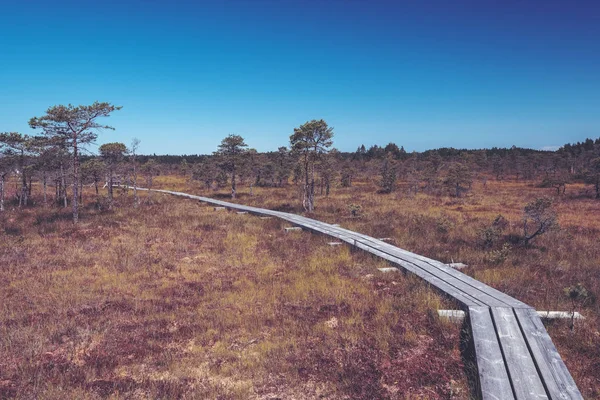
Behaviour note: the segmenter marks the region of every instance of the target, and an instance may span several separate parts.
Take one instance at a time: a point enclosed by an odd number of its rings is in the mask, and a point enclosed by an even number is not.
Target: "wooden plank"
[[[492,319],[497,333],[501,348],[517,400],[534,399],[549,399],[543,383],[519,326],[516,316],[512,308],[491,308]]]
[[[359,235],[365,239],[376,244],[378,249],[389,249],[389,251],[399,257],[411,260],[419,260],[444,273],[462,281],[466,284],[478,290],[483,292],[508,306],[516,308],[532,308],[526,304],[475,279],[459,271],[455,270],[440,262],[405,250],[388,244],[384,242],[378,242],[373,238],[360,234]],[[488,306],[503,306],[493,301],[492,301]]]
[[[389,267],[387,268],[378,268],[379,271],[385,273],[395,272],[399,272],[401,271],[397,268],[393,267]]]
[[[543,320],[562,319],[584,319],[584,316],[578,312],[555,311],[537,311],[537,315]]]
[[[563,319],[570,319],[574,316],[575,319],[585,319],[580,313],[576,312],[574,314],[570,312],[550,311],[534,311],[537,315],[542,321],[546,320]],[[438,316],[459,319],[464,319],[465,313],[461,310],[438,310]],[[383,272],[390,272],[393,270],[398,270],[395,268],[377,268]],[[519,318],[519,314],[517,312],[517,317],[521,326],[521,330],[522,330],[525,336],[526,334],[521,323]],[[533,310],[515,309],[526,313],[533,312]],[[535,336],[542,333],[537,333],[533,336]]]
[[[478,372],[479,388],[479,395],[484,400],[510,400],[515,398],[508,373],[495,330],[489,309],[488,307],[469,307],[468,311],[475,354]]]
[[[387,260],[420,277],[425,280],[431,285],[438,289],[442,292],[458,301],[463,307],[476,306],[483,306],[484,304],[453,286],[433,275],[427,271],[417,267],[412,264],[396,258],[390,255],[371,248],[359,242],[355,242],[354,246],[362,249]]]
[[[515,313],[532,355],[538,368],[551,399],[583,399],[574,381],[547,332],[538,314],[532,310],[515,310]]]
[[[437,310],[438,314],[440,318],[446,319],[452,322],[460,323],[464,321],[465,316],[465,312],[461,310]]]

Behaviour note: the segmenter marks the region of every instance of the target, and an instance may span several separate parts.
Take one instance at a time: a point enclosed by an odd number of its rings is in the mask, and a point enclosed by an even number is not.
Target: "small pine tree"
[[[224,138],[221,142],[216,153],[214,153],[222,158],[223,162],[220,164],[224,172],[229,172],[231,177],[231,197],[235,199],[237,190],[236,185],[236,177],[238,173],[237,169],[242,162],[242,158],[247,151],[246,149],[247,145],[242,136],[231,134]]]
[[[580,283],[576,285],[564,288],[564,292],[566,296],[570,299],[572,305],[571,314],[571,318],[570,329],[573,330],[574,326],[575,310],[578,303],[581,305],[589,298],[589,294],[586,288]]]

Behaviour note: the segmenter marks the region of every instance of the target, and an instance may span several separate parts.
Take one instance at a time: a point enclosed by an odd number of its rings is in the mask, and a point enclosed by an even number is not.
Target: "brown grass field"
[[[418,279],[398,273],[380,273],[385,262],[343,246],[329,247],[329,238],[305,233],[284,233],[284,222],[228,212],[214,212],[212,206],[152,193],[152,201],[133,209],[131,193],[118,195],[114,211],[95,211],[91,191],[79,226],[72,225],[69,210],[37,207],[21,211],[9,209],[0,218],[0,398],[86,399],[105,398],[266,399],[470,399],[468,377],[474,368],[461,350],[461,326],[439,319],[435,310],[458,308]],[[562,229],[542,235],[526,249],[510,240],[521,232],[522,209],[529,200],[554,193],[527,183],[489,181],[486,188],[476,184],[471,194],[463,198],[406,194],[402,186],[393,194],[378,194],[374,183],[365,181],[348,188],[334,188],[329,197],[317,197],[315,218],[377,237],[391,237],[399,247],[446,262],[462,262],[470,266],[465,272],[541,310],[571,310],[571,304],[562,289],[581,282],[591,295],[575,308],[586,317],[571,331],[567,321],[555,321],[546,326],[586,400],[600,397],[600,303],[595,299],[600,293],[600,202],[573,194],[580,189],[574,185],[554,201]],[[255,188],[253,197],[243,185],[237,202],[301,214],[298,187],[291,185],[284,188]],[[164,176],[155,179],[155,187],[226,199],[228,192],[206,190],[182,177]],[[490,246],[481,245],[481,233],[501,213],[508,221],[507,230]],[[360,216],[352,217],[347,207],[351,204],[361,205]]]

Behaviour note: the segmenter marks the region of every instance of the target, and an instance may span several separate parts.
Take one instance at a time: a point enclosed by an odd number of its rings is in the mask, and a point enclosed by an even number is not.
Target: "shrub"
[[[523,241],[526,246],[532,239],[542,234],[552,230],[558,229],[557,215],[552,206],[552,199],[546,197],[542,198],[538,198],[524,206],[523,225]]]
[[[480,230],[478,234],[480,243],[483,248],[490,248],[494,246],[500,238],[503,232],[508,225],[508,222],[500,213],[494,220],[491,225],[487,227]]]
[[[501,249],[498,250],[494,250],[488,253],[488,257],[490,261],[491,262],[495,264],[500,264],[504,263],[510,254],[511,249],[512,249],[509,243],[504,243]]]
[[[352,203],[348,207],[348,209],[353,217],[355,217],[359,216],[360,212],[361,212],[362,208],[360,205]]]
[[[454,226],[454,224],[452,220],[451,220],[446,216],[442,216],[437,219],[436,224],[436,229],[439,233],[443,234],[447,234]]]

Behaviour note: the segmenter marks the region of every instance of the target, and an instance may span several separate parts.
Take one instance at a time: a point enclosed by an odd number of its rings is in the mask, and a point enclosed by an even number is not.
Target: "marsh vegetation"
[[[516,148],[472,151],[449,149],[409,154],[394,144],[346,153],[330,150],[332,133],[323,121],[309,121],[290,137],[292,152],[281,146],[277,152],[260,153],[248,148],[242,136],[230,135],[212,156],[146,156],[138,153],[139,140],[129,148],[118,142],[102,145],[100,157],[84,157],[77,179],[65,172],[73,167],[69,151],[55,151],[56,143],[17,134],[1,135],[2,205],[0,228],[0,397],[33,398],[363,398],[470,398],[469,378],[473,365],[465,358],[462,326],[437,318],[437,310],[459,307],[414,277],[378,271],[387,264],[344,246],[328,246],[330,239],[305,233],[285,233],[283,222],[215,210],[197,203],[150,192],[127,190],[124,185],[169,189],[288,212],[299,213],[389,241],[402,248],[448,263],[466,263],[464,272],[540,310],[579,311],[586,320],[549,322],[547,328],[585,398],[600,397],[600,273],[600,203],[596,198],[600,141],[587,141],[550,153]],[[322,136],[310,136],[312,125],[323,127]],[[77,202],[76,224],[67,208]]]

